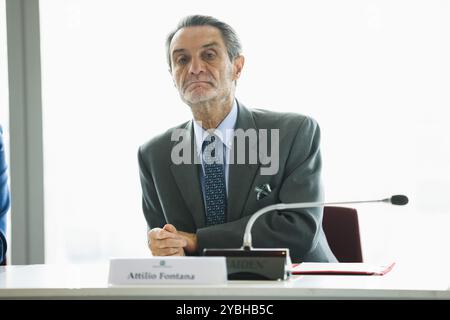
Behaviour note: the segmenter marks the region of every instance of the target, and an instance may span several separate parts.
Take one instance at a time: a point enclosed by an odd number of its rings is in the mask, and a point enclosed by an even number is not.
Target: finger
[[[147,235],[148,233],[148,236],[157,232],[162,229],[160,228],[153,228],[149,230],[148,229]]]
[[[169,255],[167,256],[185,256],[184,250],[178,250],[176,253]]]
[[[181,248],[166,248],[162,249],[159,249],[152,251],[153,255],[156,256],[168,256],[180,254]]]
[[[159,228],[152,228],[152,229],[148,231],[147,236],[149,240],[156,237],[156,234],[161,230],[163,229]]]
[[[187,243],[186,239],[179,238],[181,239],[170,239],[158,240],[154,241],[153,245],[157,248],[161,249],[166,248],[181,248],[187,245]]]
[[[173,232],[169,231],[168,231],[163,228],[162,228],[156,227],[158,228],[154,228],[148,231],[148,236],[152,238],[160,238],[174,237],[171,235],[169,235]]]
[[[150,234],[150,238],[152,239],[159,240],[171,238],[173,239],[177,239],[181,238],[180,236],[174,233],[167,231],[163,229],[158,229],[160,230],[155,230],[155,232],[151,232]]]
[[[148,247],[152,252],[153,254],[152,248],[152,246],[151,248],[153,242],[156,241],[155,236],[156,238],[155,234],[161,229],[159,228],[154,228],[150,230],[149,230],[147,234],[147,243]]]
[[[176,233],[177,233],[177,230],[174,225],[170,224],[166,224],[165,226],[164,224],[163,230],[165,230],[169,232]]]

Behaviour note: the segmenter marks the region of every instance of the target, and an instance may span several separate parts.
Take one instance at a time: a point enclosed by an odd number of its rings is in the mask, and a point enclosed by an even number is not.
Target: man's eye
[[[215,58],[217,56],[212,52],[208,52],[204,54],[204,55],[207,60],[211,60]]]
[[[177,59],[177,64],[181,65],[185,65],[188,61],[187,58],[183,57],[181,57]]]

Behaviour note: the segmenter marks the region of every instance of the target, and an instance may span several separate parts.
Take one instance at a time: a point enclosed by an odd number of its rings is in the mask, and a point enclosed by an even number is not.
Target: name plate
[[[192,284],[224,284],[227,280],[227,273],[225,257],[154,257],[152,258],[116,258],[110,259],[109,278],[109,285],[145,285]]]

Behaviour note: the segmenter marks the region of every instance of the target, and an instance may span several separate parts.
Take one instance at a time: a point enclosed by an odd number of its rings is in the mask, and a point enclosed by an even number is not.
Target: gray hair
[[[172,69],[171,63],[170,52],[170,48],[171,42],[174,36],[180,29],[188,27],[201,26],[211,26],[216,28],[220,31],[224,41],[227,48],[227,51],[230,61],[233,61],[236,57],[240,55],[242,51],[242,47],[239,39],[236,33],[233,28],[229,25],[215,18],[210,16],[196,15],[192,15],[184,18],[179,22],[175,30],[170,33],[167,37],[166,42],[166,48],[167,60],[170,70]]]

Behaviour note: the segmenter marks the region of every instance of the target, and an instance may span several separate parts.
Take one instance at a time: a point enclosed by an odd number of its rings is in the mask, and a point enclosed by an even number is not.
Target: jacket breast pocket
[[[265,188],[261,187],[261,185],[256,186],[258,187],[254,187],[253,191],[247,203],[247,214],[253,214],[258,210],[270,205],[274,204],[279,203],[278,191],[278,187],[270,187],[270,191]]]

